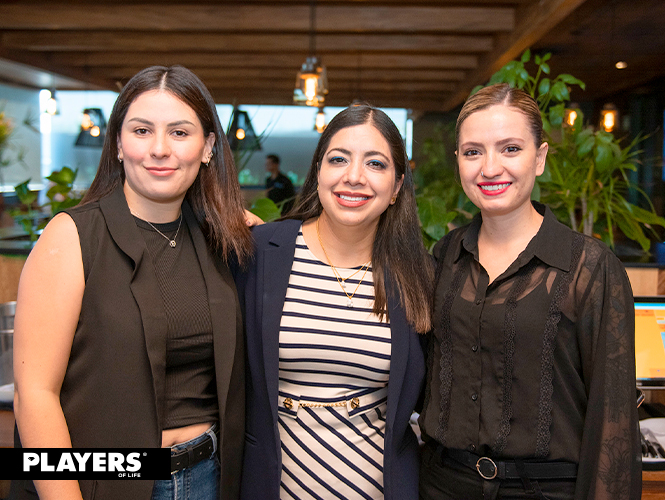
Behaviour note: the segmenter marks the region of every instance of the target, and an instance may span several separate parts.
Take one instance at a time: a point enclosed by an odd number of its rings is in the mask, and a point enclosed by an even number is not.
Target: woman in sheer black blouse
[[[548,207],[529,200],[536,176],[543,173],[548,146],[542,139],[542,123],[537,104],[524,92],[502,84],[484,88],[466,101],[457,122],[457,156],[462,187],[481,212],[470,225],[454,230],[437,244],[434,253],[438,263],[433,330],[430,340],[426,396],[420,423],[426,442],[420,472],[420,495],[422,499],[544,498],[549,499],[639,499],[641,492],[641,461],[635,391],[633,294],[621,263],[602,242],[575,232],[558,222]]]

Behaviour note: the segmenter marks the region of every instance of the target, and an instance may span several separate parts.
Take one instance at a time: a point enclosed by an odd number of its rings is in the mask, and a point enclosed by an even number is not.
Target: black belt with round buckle
[[[520,468],[515,460],[496,460],[489,457],[481,457],[468,451],[456,449],[448,449],[433,441],[429,441],[428,445],[435,447],[436,453],[441,459],[448,457],[465,466],[475,471],[485,480],[500,479],[573,479],[577,477],[577,464],[569,462],[547,461],[538,462],[528,461],[520,461]]]
[[[476,463],[476,469],[481,477],[487,480],[494,479],[498,473],[498,469],[495,463],[491,458],[487,457],[480,457]]]

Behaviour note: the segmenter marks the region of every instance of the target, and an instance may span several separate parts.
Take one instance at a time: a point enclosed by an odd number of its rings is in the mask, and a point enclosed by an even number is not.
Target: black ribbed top
[[[140,228],[153,262],[165,309],[168,332],[166,340],[165,415],[164,429],[168,429],[217,420],[218,416],[212,337],[212,326],[205,283],[187,224],[183,221],[177,234],[180,218],[170,223],[152,225],[172,240],[175,235],[176,247],[170,247],[169,241],[143,220],[135,217],[136,224]]]

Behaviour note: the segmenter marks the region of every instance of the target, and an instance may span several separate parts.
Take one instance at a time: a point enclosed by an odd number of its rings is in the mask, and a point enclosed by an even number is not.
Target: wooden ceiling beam
[[[120,66],[144,67],[156,64],[164,65],[181,64],[187,67],[249,67],[270,68],[291,67],[295,73],[304,61],[306,55],[300,54],[222,53],[218,54],[193,54],[189,53],[156,55],[142,58],[140,54],[128,54],[117,55],[101,53],[97,55],[77,56],[80,63],[72,66],[80,68],[95,68],[98,60],[101,67]],[[328,69],[343,68],[363,71],[367,69],[408,70],[416,69],[447,70],[467,70],[477,68],[479,58],[475,55],[442,54],[438,55],[426,54],[400,54],[388,52],[386,53],[321,53],[321,59]],[[66,54],[48,53],[41,58],[51,61],[54,65],[59,63],[65,68]],[[17,53],[29,54],[39,52],[22,51],[4,48]],[[0,50],[4,47],[0,43]]]
[[[307,53],[285,53],[265,54],[248,52],[244,53],[230,53],[226,52],[211,54],[183,52],[160,53],[113,51],[100,55],[93,53],[78,52],[68,53],[51,53],[47,56],[55,64],[65,67],[89,68],[122,67],[128,66],[142,68],[152,65],[169,65],[180,64],[192,69],[197,68],[292,68],[294,75],[304,61]],[[449,56],[425,54],[401,55],[379,54],[372,56],[363,53],[351,54],[339,54],[331,53],[321,55],[322,60],[328,69],[345,69],[362,72],[389,69],[393,71],[452,71],[453,79],[463,79],[465,74],[462,70],[475,68],[477,64],[477,56]]]
[[[265,78],[280,74],[287,74],[294,78],[299,65],[297,64],[300,59],[292,58],[289,65],[283,63],[269,66],[266,59],[257,60],[255,64],[238,64],[245,61],[245,57],[240,56],[220,61],[217,56],[213,58],[207,55],[203,57],[195,55],[165,58],[153,55],[143,58],[138,55],[133,57],[123,53],[117,54],[107,54],[92,67],[86,58],[82,58],[75,64],[64,54],[53,55],[53,63],[80,68],[84,68],[100,76],[120,72],[124,75],[133,74],[146,67],[157,64],[168,66],[175,64],[183,64],[202,78],[212,74],[227,78],[234,78],[241,74],[247,77]],[[464,79],[466,74],[464,70],[432,69],[406,69],[398,68],[386,69],[328,66],[329,77],[349,79],[372,79],[388,81],[460,81]]]
[[[332,92],[354,88],[407,92],[414,91],[438,91],[453,92],[456,88],[455,81],[431,80],[424,80],[404,78],[400,80],[386,78],[380,79],[362,77],[359,80],[355,74],[344,75],[332,72],[329,76],[329,87]],[[266,79],[270,79],[270,89],[278,89],[292,93],[295,81],[295,74],[284,71],[276,72],[269,74],[259,72],[202,70],[195,72],[204,82],[208,87],[240,88],[252,89],[258,91],[266,88]],[[101,72],[94,70],[90,71],[91,76],[108,79],[109,86],[113,87],[113,82],[125,82],[140,69],[135,68],[127,69],[117,68]]]
[[[444,92],[448,94],[456,89],[455,85],[450,82],[413,82],[409,84],[405,82],[360,82],[340,80],[330,83],[331,94],[340,93],[358,89],[369,92],[396,93],[420,93]],[[244,89],[262,93],[265,88],[265,83],[256,80],[240,78],[232,81],[213,78],[203,80],[208,88]],[[285,92],[292,96],[294,83],[291,79],[278,79],[271,82],[271,90]]]
[[[219,4],[219,0],[142,0],[138,1],[134,0],[96,0],[95,5],[111,5],[116,6],[126,4],[134,4],[139,3],[143,5],[155,4],[162,5],[168,5],[172,4],[183,5]],[[225,0],[226,6],[239,3],[247,5],[254,4],[275,4],[291,6],[296,5],[305,5],[309,7],[311,0]],[[329,4],[338,6],[351,4],[362,5],[376,5],[378,0],[317,0],[317,5]],[[465,0],[409,0],[409,6],[424,6],[431,7],[433,3],[441,5],[451,4],[459,7]],[[53,4],[60,4],[65,3],[73,5],[82,5],[89,6],[89,0],[41,0],[40,5],[47,7]],[[534,1],[532,0],[500,0],[501,6],[517,6]],[[496,6],[498,0],[473,0],[473,5],[487,5]],[[382,4],[404,5],[404,0],[380,0]],[[3,0],[7,4],[26,4],[26,0]]]
[[[97,3],[86,4],[85,8],[67,2],[49,3],[47,8],[41,0],[0,4],[0,29],[59,30],[81,29],[90,31],[116,29],[120,26],[127,30],[145,31],[197,31],[202,32],[239,31],[309,32],[310,6],[300,4],[290,5],[245,3],[147,4],[138,3],[109,5]],[[444,32],[467,33],[510,32],[515,26],[515,9],[511,7],[445,5],[441,6],[423,5],[412,6],[396,5],[363,5],[345,3],[341,5],[318,5],[316,11],[317,32],[338,32],[341,26],[346,32]]]
[[[94,32],[78,30],[41,31],[19,30],[1,32],[0,39],[3,47],[36,51],[60,51],[97,52],[102,51],[165,52],[190,50],[208,53],[222,50],[229,51],[296,51],[307,52],[309,48],[309,36],[305,34],[241,34],[180,32],[176,33],[140,33],[125,31],[102,31]],[[367,34],[325,34],[316,37],[316,53],[352,51],[370,52],[374,51],[435,52],[475,53],[490,51],[493,47],[493,39],[489,36],[478,36]]]
[[[82,82],[89,86],[90,90],[110,89],[108,78],[92,76],[84,68],[74,67],[68,67],[56,64],[46,55],[39,53],[33,53],[6,49],[0,46],[0,59],[5,59],[38,68],[54,74],[60,75],[70,79]]]
[[[375,82],[387,82],[406,86],[422,84],[433,85],[444,83],[452,84],[464,79],[464,71],[420,71],[396,70],[392,71],[380,70],[369,70],[365,69],[359,72],[351,69],[335,69],[328,72],[328,79],[331,85],[341,81],[368,83]],[[199,68],[188,66],[192,71],[203,80],[240,81],[256,81],[264,87],[267,78],[271,83],[280,80],[286,80],[292,85],[295,81],[296,72],[288,68],[273,69],[251,68]],[[144,68],[138,67],[89,68],[88,72],[92,76],[114,80],[126,80]],[[455,89],[450,87],[449,92]]]
[[[518,15],[516,27],[512,32],[497,39],[495,49],[483,55],[476,70],[469,73],[468,78],[460,84],[457,90],[444,105],[445,110],[450,110],[462,103],[474,87],[487,81],[491,75],[511,60],[517,58],[527,48],[538,41],[541,36],[552,29],[577,8],[585,2],[585,0],[541,0],[523,8]]]
[[[442,111],[442,104],[448,94],[434,95],[429,93],[418,96],[409,96],[402,94],[376,94],[364,92],[360,93],[348,92],[341,94],[331,95],[326,98],[326,106],[348,106],[354,101],[364,101],[376,106],[428,111]],[[215,101],[219,104],[235,104],[292,105],[292,96],[283,94],[261,94],[260,102],[256,101],[257,95],[239,90],[235,91],[211,89],[211,93]],[[313,114],[317,111],[312,108]]]

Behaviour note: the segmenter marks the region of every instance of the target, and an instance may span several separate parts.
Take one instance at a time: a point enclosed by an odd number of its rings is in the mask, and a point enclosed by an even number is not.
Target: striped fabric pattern
[[[383,499],[383,456],[386,400],[391,350],[390,326],[372,313],[373,289],[371,267],[353,298],[353,308],[347,307],[347,299],[330,267],[316,258],[307,247],[303,235],[299,233],[281,321],[279,344],[279,426],[282,454],[281,499]],[[348,294],[352,294],[365,270],[346,280]],[[352,275],[357,269],[337,268],[343,278]]]

